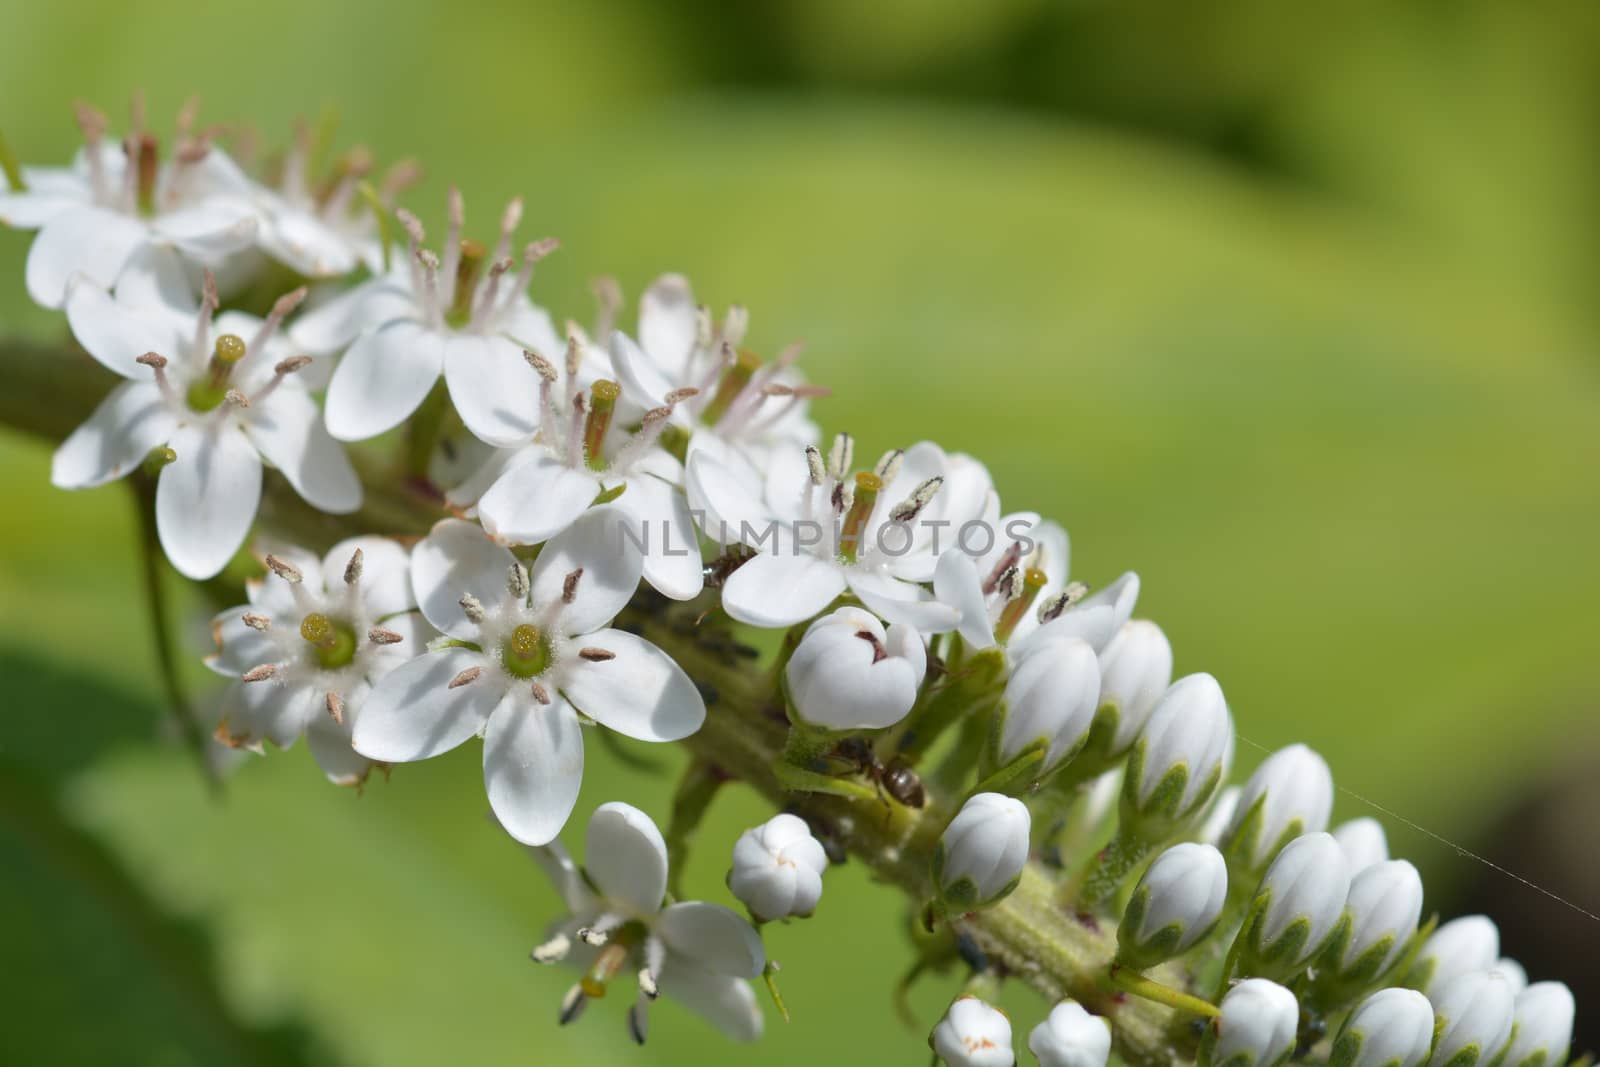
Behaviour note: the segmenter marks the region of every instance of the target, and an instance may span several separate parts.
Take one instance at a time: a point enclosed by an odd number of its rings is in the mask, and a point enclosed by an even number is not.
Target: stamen
[[[547,689],[539,681],[533,681],[531,688],[532,694],[537,702],[543,706],[547,706],[551,704],[551,698]]]
[[[520,224],[523,212],[523,198],[514,196],[508,203],[502,214],[498,239],[491,257],[496,262],[504,260],[509,268],[510,262],[509,257],[511,236]]]
[[[344,571],[343,578],[345,584],[353,586],[359,582],[362,575],[364,564],[364,551],[358,547],[353,553]]]
[[[904,450],[895,449],[887,452],[882,456],[874,469],[875,473],[887,484],[892,482],[898,474],[903,464]]]
[[[1007,641],[1036,599],[1039,593],[1048,582],[1048,577],[1045,572],[1037,568],[1030,568],[1011,581],[1013,592],[995,627],[996,639],[1003,643]]]
[[[609,929],[597,927],[582,927],[577,932],[577,936],[583,943],[592,947],[603,947],[609,939]]]
[[[508,576],[508,590],[513,597],[520,599],[527,595],[529,588],[529,575],[527,570],[521,562],[513,562],[510,566]]]
[[[602,379],[595,382],[590,389],[591,406],[585,421],[583,446],[585,461],[591,470],[604,471],[607,466],[603,449],[606,436],[614,414],[616,403],[621,393],[621,387],[614,381]]]
[[[306,298],[309,289],[303,286],[280,297],[274,304],[268,316],[248,345],[248,353],[259,353],[283,320],[297,308]]]
[[[982,591],[985,596],[993,594],[997,589],[1001,579],[1007,571],[1014,568],[1020,563],[1021,551],[1021,542],[1013,542],[1002,555],[982,584]]]
[[[463,687],[478,679],[482,672],[482,667],[474,666],[460,671],[447,685],[447,689],[452,690]]]
[[[241,675],[241,681],[248,683],[253,683],[269,679],[277,673],[278,668],[277,664],[265,663],[249,669]]]
[[[565,458],[569,465],[576,468],[584,465],[584,433],[587,422],[586,415],[588,406],[587,395],[580,392],[571,397],[571,412],[567,421],[565,447]]]
[[[542,382],[553,383],[558,380],[558,375],[554,365],[537,352],[531,349],[524,349],[523,353],[526,360],[540,376]]]
[[[195,351],[205,351],[209,346],[209,336],[214,314],[220,303],[215,278],[210,270],[206,270],[203,275],[202,294],[202,302],[198,313],[194,347]]]
[[[268,632],[271,628],[271,619],[264,615],[246,612],[241,616],[241,620],[246,626],[261,632]]]
[[[810,482],[812,486],[821,487],[826,477],[826,469],[819,449],[812,445],[807,445],[805,451]]]
[[[601,276],[594,279],[591,284],[591,290],[597,305],[596,327],[595,334],[601,338],[608,338],[613,333],[617,316],[623,302],[621,287],[615,278],[610,276]]]
[[[275,574],[286,581],[293,583],[299,583],[303,580],[303,576],[299,569],[292,564],[270,554],[265,557],[265,565]]]
[[[104,203],[111,191],[108,187],[104,161],[102,157],[104,135],[108,127],[108,121],[102,113],[81,101],[74,104],[75,117],[85,142],[90,184],[95,201]]]
[[[720,336],[725,343],[737,347],[743,342],[748,329],[749,317],[748,310],[741,305],[730,305],[725,314]]]
[[[345,704],[342,698],[337,692],[331,690],[327,692],[325,701],[328,714],[336,724],[343,725],[344,719]]]
[[[388,629],[373,627],[368,630],[368,640],[372,643],[378,645],[389,645],[399,643],[404,640],[403,635]]]
[[[754,352],[747,349],[734,350],[725,341],[724,346],[724,361],[728,368],[723,372],[711,399],[700,415],[706,423],[715,424],[725,416],[736,399],[750,383],[752,377],[761,366],[761,362]],[[728,352],[734,352],[732,360],[728,360]]]
[[[1057,618],[1065,611],[1087,595],[1089,587],[1083,582],[1070,582],[1062,592],[1041,607],[1038,617],[1041,623],[1047,623]]]
[[[882,479],[874,473],[863,471],[855,476],[855,492],[844,519],[840,544],[840,555],[846,563],[853,563],[857,560],[865,527],[875,505],[878,495],[884,484]]]
[[[524,249],[522,266],[519,270],[514,283],[503,299],[500,307],[496,313],[502,315],[510,310],[520,295],[525,292],[532,278],[536,264],[561,246],[560,242],[552,237],[529,243]]]
[[[590,662],[606,662],[615,658],[615,653],[605,649],[594,647],[583,647],[579,653],[580,658]]]
[[[653,1000],[659,996],[659,986],[655,975],[647,968],[641,968],[638,973],[638,984],[641,992],[648,998]]]
[[[530,956],[533,961],[543,964],[551,964],[565,959],[570,952],[572,945],[571,941],[565,934],[558,934],[554,937],[533,949]]]
[[[165,357],[153,352],[147,352],[137,357],[135,362],[151,368],[158,387],[166,400],[170,403],[175,403],[177,399],[175,392],[165,373],[168,361]]]
[[[476,624],[482,624],[486,618],[486,613],[481,602],[472,593],[464,593],[458,602],[463,612],[470,621]]]
[[[576,1020],[581,1014],[587,1002],[581,983],[572,987],[564,996],[561,1003],[558,1018],[559,1024],[564,1026]]]
[[[839,433],[835,438],[829,457],[829,473],[835,480],[843,481],[853,466],[853,455],[854,441],[848,433]]]
[[[313,358],[305,355],[298,355],[279,361],[274,367],[274,373],[276,377],[281,378],[300,371],[313,362]]]
[[[926,480],[917,487],[908,498],[897,505],[891,510],[890,519],[895,522],[912,522],[933,498],[942,487],[943,479],[940,475]]]
[[[452,186],[447,193],[447,209],[448,227],[443,249],[443,260],[440,277],[444,286],[444,307],[452,309],[462,300],[457,283],[458,275],[461,269],[462,247],[462,234],[464,226],[464,203],[459,189]],[[476,267],[472,267],[473,277],[476,277]],[[481,255],[486,255],[488,250],[484,249]],[[470,301],[470,289],[466,301]]]
[[[562,598],[563,603],[571,605],[575,600],[579,582],[585,570],[581,567],[569,573],[564,580]]]
[[[637,1045],[642,1046],[646,1043],[648,1033],[648,1024],[647,999],[631,1004],[628,1015],[628,1023],[630,1035]]]
[[[857,632],[855,636],[867,642],[873,649],[873,663],[875,664],[887,658],[887,651],[877,636],[869,631],[863,630]]]

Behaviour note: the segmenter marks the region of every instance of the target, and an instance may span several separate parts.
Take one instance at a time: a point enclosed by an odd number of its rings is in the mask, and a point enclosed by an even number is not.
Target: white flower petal
[[[662,404],[666,396],[674,387],[673,383],[640,347],[622,331],[612,331],[609,347],[612,362],[626,394],[636,401],[653,407]]]
[[[69,283],[66,294],[65,309],[74,338],[102,365],[128,379],[139,382],[152,380],[152,370],[135,362],[139,356],[152,352],[177,360],[189,341],[179,333],[175,316],[156,309],[136,308],[113,298],[107,291],[80,274]]]
[[[478,511],[486,529],[496,536],[518,544],[538,544],[565,530],[600,494],[600,484],[592,473],[573,469],[543,449],[507,469],[482,496],[478,503]]]
[[[156,216],[151,226],[160,239],[177,247],[187,255],[204,262],[213,262],[253,244],[259,228],[254,207],[242,198],[216,198],[194,206]]]
[[[464,594],[470,593],[491,610],[508,599],[507,578],[515,558],[509,550],[488,538],[476,524],[457,519],[440,520],[412,553],[412,584],[418,606],[432,625],[450,636],[465,640],[478,638],[478,628],[465,617],[459,602]]]
[[[957,547],[942,553],[936,568],[933,581],[935,594],[940,602],[960,612],[960,621],[957,628],[962,638],[971,648],[980,649],[991,647],[996,643],[987,603],[982,591],[982,581],[974,559]]]
[[[116,282],[115,295],[119,304],[130,309],[165,313],[171,318],[180,338],[185,340],[192,335],[198,310],[198,278],[190,272],[180,254],[171,248],[147,244],[140,247],[129,260]],[[171,356],[172,352],[157,348],[158,352]]]
[[[277,661],[281,654],[278,644],[269,636],[244,624],[242,618],[254,605],[231,608],[217,615],[212,622],[211,629],[218,646],[217,651],[205,659],[206,665],[218,674],[229,677],[236,677],[256,666]]]
[[[367,655],[367,679],[375,683],[400,666],[426,651],[430,641],[439,635],[418,612],[413,611],[381,619],[380,626],[401,637],[400,641],[370,650]]]
[[[258,243],[267,254],[305,276],[315,278],[346,274],[357,265],[358,259],[352,244],[318,217],[306,212],[284,207],[267,219],[259,234]]]
[[[322,697],[313,687],[305,684],[283,684],[274,678],[259,682],[235,682],[224,695],[224,718],[229,734],[252,742],[269,741],[280,748],[289,748],[304,731]]]
[[[565,342],[557,331],[549,313],[524,297],[513,306],[499,325],[499,332],[514,342],[517,347],[532,349],[553,362],[560,365],[565,349]],[[525,362],[519,351],[518,360]]]
[[[688,281],[682,275],[667,274],[660,277],[642,294],[639,315],[639,337],[643,348],[662,373],[672,380],[682,380],[698,336],[698,309]]]
[[[676,741],[695,733],[703,723],[706,712],[704,700],[686,673],[663,651],[638,636],[620,630],[608,629],[585,635],[580,640],[583,646],[612,652],[615,658],[599,662],[577,658],[563,669],[561,689],[577,708],[603,725],[636,739],[648,741]]]
[[[346,514],[360,507],[363,488],[344,450],[325,429],[318,410],[310,396],[296,386],[284,384],[243,412],[242,423],[245,432],[264,458],[281,472],[298,494],[320,511],[335,514]]]
[[[641,915],[652,915],[660,910],[668,886],[668,856],[663,837],[653,820],[639,809],[621,802],[608,802],[599,806],[589,820],[585,840],[585,870],[601,893],[608,899],[623,904]]]
[[[55,188],[40,188],[33,175],[28,174],[29,189],[25,192],[0,192],[0,224],[19,230],[36,230],[57,216],[69,210],[84,206],[88,197],[87,189],[68,184]]]
[[[561,534],[547,543],[531,569],[531,601],[535,606],[560,602],[567,576],[581,569],[573,602],[564,607],[557,624],[565,635],[586,634],[608,625],[636,593],[643,565],[640,551],[624,532],[620,514],[609,506],[589,510]]]
[[[442,337],[412,321],[398,319],[359,336],[342,358],[330,381],[326,399],[327,428],[335,438],[348,441],[366,439],[389,430],[409,417],[421,404],[439,377],[443,359]]]
[[[659,977],[659,985],[664,994],[682,1003],[709,1021],[726,1036],[736,1041],[753,1042],[763,1034],[763,1019],[753,990],[744,980],[723,975],[717,975],[694,966],[687,960],[670,956]]]
[[[510,835],[525,844],[542,845],[557,837],[575,805],[582,780],[584,759],[581,729],[571,706],[557,696],[549,705],[538,705],[529,694],[511,692],[490,717],[484,741],[484,776],[491,809]]]
[[[528,847],[527,851],[553,883],[567,908],[573,914],[590,911],[596,907],[596,901],[576,863],[560,840],[553,840],[546,845]]]
[[[673,904],[661,912],[656,929],[670,948],[710,972],[743,978],[754,978],[762,972],[766,961],[761,939],[748,922],[733,911],[719,905],[697,901]]]
[[[885,621],[913,626],[925,633],[941,633],[954,629],[961,623],[962,613],[956,607],[937,601],[922,587],[881,572],[862,567],[845,568],[845,576],[851,591],[870,609]]]
[[[324,708],[321,713],[314,715],[305,730],[307,744],[316,762],[330,781],[338,785],[351,786],[359,784],[369,775],[373,762],[353,749],[349,722],[342,726],[333,720]],[[356,708],[360,705],[359,697],[346,700],[348,707]]]
[[[307,309],[296,318],[288,331],[295,347],[315,354],[328,355],[345,348],[363,332],[399,320],[414,320],[417,316],[416,303],[409,289],[391,277],[378,277],[365,282]]]
[[[358,536],[341,541],[326,553],[321,564],[324,586],[328,591],[343,588],[345,572],[355,551],[359,549],[363,556],[359,587],[363,601],[375,619],[411,610],[416,606],[410,579],[410,552],[396,541],[379,536]]]
[[[506,690],[489,670],[473,682],[450,689],[449,684],[461,671],[484,664],[483,654],[461,648],[448,648],[424,654],[391,672],[376,685],[364,703],[354,728],[354,748],[368,758],[383,762],[407,762],[429,758],[455,748],[479,732]]]
[[[504,448],[529,439],[539,427],[540,378],[516,346],[502,337],[466,334],[448,338],[444,343],[443,370],[452,401],[466,428],[481,440]]]
[[[685,494],[658,478],[644,473],[629,477],[627,489],[614,505],[624,512],[644,547],[643,576],[661,594],[675,600],[691,600],[704,589],[703,566],[696,529]]]
[[[148,239],[148,230],[143,224],[126,216],[96,207],[82,206],[60,212],[43,225],[30,248],[25,270],[27,291],[34,301],[44,307],[54,309],[62,307],[70,279],[80,273],[103,289],[110,289],[135,250]]]
[[[845,589],[846,583],[841,568],[832,563],[811,556],[782,553],[766,553],[754,557],[742,565],[730,576],[723,589],[723,606],[732,617],[748,624],[771,628],[789,626],[818,614]]]
[[[772,522],[772,516],[763,499],[761,475],[746,458],[725,448],[702,448],[691,450],[685,475],[686,494],[690,508],[706,535],[719,544],[737,544],[765,535]],[[695,440],[705,438],[705,434],[697,434]]]
[[[199,580],[218,574],[244,542],[256,514],[261,493],[262,465],[255,449],[237,428],[225,422],[203,426],[186,426],[177,430],[168,441],[177,458],[160,471],[156,496],[156,520],[161,543],[174,568],[187,577]]]
[[[168,440],[177,426],[154,382],[128,382],[119,385],[101,403],[87,421],[78,427],[56,451],[52,458],[51,481],[56,487],[71,489],[94,487],[124,476],[141,462],[151,449]]]

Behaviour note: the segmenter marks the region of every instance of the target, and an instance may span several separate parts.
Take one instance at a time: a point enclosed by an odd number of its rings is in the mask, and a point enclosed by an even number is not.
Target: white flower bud
[[[929,1042],[936,1055],[950,1067],[1012,1067],[1016,1063],[1010,1021],[1004,1013],[975,997],[963,996],[953,1002],[945,1015],[933,1030]]]
[[[1571,991],[1564,983],[1547,981],[1529,985],[1516,997],[1514,1011],[1515,1034],[1507,1054],[1502,1061],[1503,1067],[1561,1067],[1565,1064],[1572,1038],[1575,1016],[1575,1003]]]
[[[1115,707],[1115,725],[1106,754],[1116,756],[1126,752],[1137,738],[1157,704],[1170,685],[1173,666],[1173,652],[1166,636],[1155,623],[1147,620],[1132,620],[1125,622],[1099,657],[1101,707]]]
[[[1299,1023],[1299,1007],[1296,996],[1281,986],[1263,979],[1248,979],[1237,984],[1225,995],[1219,1006],[1221,1012],[1201,1043],[1199,1067],[1275,1067],[1286,1059],[1295,1046]]]
[[[1351,880],[1345,911],[1349,922],[1343,938],[1330,953],[1329,969],[1340,982],[1364,986],[1382,975],[1398,960],[1417,930],[1423,903],[1423,884],[1415,867],[1407,861],[1397,860],[1371,866]]]
[[[933,860],[933,875],[942,899],[951,910],[970,910],[992,904],[1014,889],[1026,862],[1029,850],[1030,814],[1022,801],[997,793],[978,793],[966,801],[942,835]]]
[[[1215,846],[1219,844],[1223,835],[1233,820],[1242,792],[1242,786],[1232,785],[1219,790],[1209,807],[1199,828],[1194,835],[1196,841]]]
[[[1432,1006],[1425,996],[1413,990],[1392,988],[1377,992],[1362,1002],[1347,1020],[1333,1046],[1327,1067],[1420,1067],[1428,1058],[1433,1042],[1435,1017]]]
[[[1342,823],[1331,831],[1345,853],[1353,876],[1370,866],[1386,861],[1390,858],[1385,832],[1380,822],[1370,817],[1362,817]]]
[[[1124,792],[1124,821],[1146,824],[1138,831],[1151,838],[1167,838],[1197,815],[1214,792],[1222,774],[1222,763],[1232,737],[1232,720],[1220,687],[1212,675],[1202,673],[1185,676],[1170,687],[1157,706],[1132,750]]]
[[[1514,990],[1519,994],[1529,986],[1527,971],[1517,960],[1507,957],[1501,957],[1490,969],[1502,975],[1512,984]]]
[[[1045,1019],[1030,1032],[1027,1046],[1043,1067],[1106,1067],[1110,1053],[1111,1029],[1107,1019],[1091,1014],[1074,1001],[1066,1000],[1057,1004]]]
[[[1454,977],[1440,984],[1430,998],[1435,1011],[1437,1040],[1429,1063],[1431,1067],[1487,1067],[1503,1050],[1511,1036],[1514,1019],[1515,992],[1505,977],[1488,970],[1479,970]]]
[[[1221,846],[1237,876],[1258,874],[1287,842],[1301,835],[1325,830],[1333,802],[1333,781],[1326,761],[1306,745],[1293,744],[1274,753],[1264,761],[1246,783]]]
[[[1322,951],[1341,926],[1351,883],[1344,854],[1329,833],[1314,833],[1295,839],[1278,854],[1264,875],[1256,894],[1254,916],[1239,936],[1246,938],[1248,973],[1287,978],[1299,972]]]
[[[881,729],[899,722],[911,710],[926,671],[926,655],[921,636],[914,627],[896,623],[886,629],[876,616],[862,609],[846,607],[812,622],[787,664],[785,676],[791,701],[798,715],[807,723],[830,730]]]
[[[1226,862],[1213,846],[1184,842],[1166,850],[1152,862],[1132,894],[1118,931],[1118,962],[1141,971],[1187,951],[1207,935],[1219,919],[1227,898],[1228,880]]]
[[[812,835],[806,822],[797,816],[783,813],[741,834],[734,845],[732,867],[727,879],[728,888],[760,922],[769,922],[793,916],[809,916],[814,910],[822,892],[822,875],[829,863],[824,849]]]
[[[1079,638],[1065,638],[1041,647],[1016,665],[1005,687],[997,763],[1003,766],[1015,760],[1024,750],[1039,742],[1046,746],[1041,771],[1050,770],[1077,751],[1086,738],[1098,707],[1100,692],[1100,667],[1092,646]]]
[[[1430,995],[1440,985],[1462,975],[1492,968],[1499,958],[1499,935],[1496,925],[1484,915],[1475,915],[1455,919],[1441,925],[1425,942],[1404,984]]]

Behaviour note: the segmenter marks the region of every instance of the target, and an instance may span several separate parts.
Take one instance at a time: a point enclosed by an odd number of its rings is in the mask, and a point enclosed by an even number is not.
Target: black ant
[[[870,743],[862,737],[850,737],[843,740],[833,749],[831,756],[849,763],[851,772],[860,774],[872,781],[887,807],[889,797],[908,808],[920,809],[926,804],[926,794],[921,778],[911,766],[897,756],[886,764],[881,761]]]

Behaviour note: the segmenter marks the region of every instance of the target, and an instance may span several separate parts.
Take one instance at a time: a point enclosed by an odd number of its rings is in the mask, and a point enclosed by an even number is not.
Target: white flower
[[[1345,852],[1353,876],[1366,868],[1388,860],[1390,856],[1385,832],[1381,823],[1372,817],[1361,817],[1341,824],[1330,831]]]
[[[812,914],[822,894],[822,875],[828,864],[826,853],[804,820],[792,814],[780,813],[760,826],[744,831],[734,845],[732,867],[727,878],[728,887],[758,921],[769,922],[793,916],[805,917]]]
[[[537,544],[561,533],[598,499],[609,501],[627,520],[629,534],[643,549],[645,579],[661,594],[680,600],[692,599],[703,589],[703,564],[688,501],[679,487],[683,477],[681,463],[657,444],[671,411],[667,407],[645,411],[638,431],[626,432],[618,408],[627,398],[618,383],[602,378],[558,404],[555,394],[562,377],[545,359],[529,357],[538,372],[542,431],[539,438],[511,454],[490,461],[494,479],[477,503],[478,515],[489,534],[510,543]],[[569,365],[568,381],[577,379],[577,367]],[[451,495],[459,503],[470,491]]]
[[[1238,983],[1224,997],[1219,1006],[1220,1014],[1202,1042],[1199,1060],[1201,1067],[1273,1067],[1286,1059],[1295,1046],[1299,1022],[1299,1007],[1296,997],[1285,988],[1267,980],[1252,978]]]
[[[1516,994],[1504,977],[1489,970],[1478,970],[1456,976],[1439,984],[1429,996],[1436,1015],[1436,1039],[1429,1067],[1474,1067],[1493,1063],[1512,1037]]]
[[[1333,802],[1333,781],[1327,763],[1319,754],[1303,744],[1293,744],[1269,755],[1246,782],[1228,831],[1224,835],[1221,848],[1241,873],[1254,874],[1264,868],[1287,841],[1303,834],[1325,831]]]
[[[1020,800],[997,793],[979,793],[968,799],[943,832],[933,860],[934,879],[943,901],[953,911],[973,910],[994,903],[1012,891],[1028,859],[1031,820],[1028,809]]]
[[[1088,588],[1080,583],[1066,584],[1071,551],[1067,534],[1060,526],[1028,511],[1000,516],[997,495],[990,491],[973,532],[942,553],[934,574],[934,590],[939,601],[961,612],[958,631],[971,650],[1022,641],[1042,626],[1041,613],[1054,617],[1083,599]],[[1098,633],[1077,633],[1099,647]]]
[[[1210,805],[1200,826],[1193,835],[1197,842],[1214,846],[1220,844],[1223,833],[1232,822],[1242,793],[1242,786],[1232,785],[1218,790]]]
[[[1149,620],[1131,620],[1123,623],[1100,655],[1102,708],[1115,710],[1115,728],[1105,753],[1110,757],[1120,756],[1131,747],[1171,682],[1173,655],[1170,643],[1159,626]]]
[[[1010,1021],[1004,1013],[975,997],[963,996],[956,999],[932,1032],[929,1043],[936,1055],[950,1067],[1012,1067],[1016,1063]]]
[[[1404,984],[1428,994],[1440,985],[1463,974],[1492,968],[1499,958],[1499,932],[1492,920],[1482,914],[1457,918],[1439,926],[1423,945]]]
[[[759,937],[746,921],[725,907],[696,900],[665,905],[669,857],[659,829],[645,813],[624,803],[612,802],[600,805],[589,820],[585,843],[585,862],[581,871],[558,840],[530,850],[560,891],[570,915],[554,927],[550,939],[531,953],[542,964],[564,961],[585,972],[563,1000],[559,1019],[564,1024],[574,1021],[591,999],[605,996],[611,982],[627,973],[637,978],[639,994],[627,1017],[631,1034],[642,1045],[648,1033],[648,1004],[661,994],[680,1001],[734,1040],[753,1041],[762,1034],[762,1016],[747,980],[760,975],[767,960]]]
[[[355,748],[375,761],[408,762],[440,754],[481,733],[484,738],[484,775],[491,808],[511,835],[528,844],[544,844],[559,832],[575,804],[584,763],[579,713],[628,736],[647,741],[676,741],[697,731],[705,716],[704,700],[687,674],[655,646],[625,631],[606,628],[632,597],[640,577],[641,557],[616,530],[614,513],[597,508],[545,546],[529,574],[508,549],[490,540],[476,525],[453,519],[441,521],[413,552],[413,586],[425,618],[454,641],[390,673],[373,691],[355,732]]]
[[[251,183],[226,154],[211,144],[209,131],[191,135],[192,111],[180,115],[176,149],[169,161],[161,161],[159,143],[136,114],[133,131],[120,144],[108,143],[106,117],[82,105],[77,116],[86,144],[71,166],[63,168],[23,168],[27,189],[0,193],[0,223],[20,229],[39,230],[29,252],[25,271],[28,294],[45,308],[61,308],[71,280],[80,275],[109,290],[136,253],[154,247],[176,249],[191,259],[209,266],[251,245],[257,235],[257,213],[249,198]]]
[[[940,550],[958,539],[960,530],[979,516],[991,485],[987,472],[969,456],[949,456],[931,442],[884,455],[873,470],[853,474],[853,444],[847,434],[838,436],[826,462],[817,450],[779,449],[772,454],[763,495],[752,468],[700,450],[689,457],[686,482],[690,504],[708,537],[723,544],[741,542],[758,553],[737,568],[723,586],[722,606],[737,620],[761,627],[786,627],[816,615],[848,589],[879,617],[930,632],[952,629],[960,617],[956,609],[934,601],[922,584],[932,579]]]
[[[1529,985],[1517,995],[1514,1010],[1515,1034],[1507,1054],[1501,1061],[1505,1067],[1558,1067],[1565,1063],[1571,1042],[1575,1016],[1575,1002],[1570,990],[1564,983],[1547,981]]]
[[[1490,968],[1507,979],[1519,994],[1529,986],[1529,980],[1526,970],[1517,960],[1507,957],[1502,957]]]
[[[373,762],[352,749],[351,736],[373,684],[403,663],[422,653],[432,631],[414,610],[407,552],[390,539],[360,536],[339,543],[321,560],[299,549],[280,548],[267,557],[270,576],[247,583],[248,604],[219,614],[211,625],[218,649],[206,662],[216,673],[239,679],[225,693],[219,738],[234,746],[259,747],[264,740],[286,749],[304,733],[310,750],[331,781],[346,785],[360,784],[370,771]]]
[[[1087,737],[1100,701],[1100,668],[1094,650],[1086,641],[1070,636],[1050,642],[1048,646],[1037,646],[1014,667],[1004,689],[997,762],[1004,767],[1033,745],[1043,746],[1044,756],[1038,772],[1047,772],[1075,755]]]
[[[742,344],[748,319],[742,308],[731,308],[722,323],[714,327],[705,309],[696,304],[687,278],[669,273],[656,279],[641,296],[638,326],[639,343],[619,333],[612,338],[611,355],[623,386],[650,406],[665,406],[670,396],[690,389],[695,394],[673,407],[673,423],[690,434],[689,451],[710,447],[721,454],[730,446],[761,465],[774,448],[801,448],[815,443],[820,433],[806,414],[808,400],[828,391],[807,385],[793,367],[801,346],[786,347],[772,362],[764,364]]]
[[[340,446],[326,432],[304,377],[315,374],[315,359],[296,355],[279,330],[282,319],[301,300],[303,289],[280,299],[266,321],[233,311],[214,316],[217,295],[211,285],[196,306],[181,266],[170,252],[141,253],[124,273],[113,297],[84,278],[71,285],[65,304],[75,338],[103,365],[127,378],[58,449],[52,461],[52,482],[67,489],[96,486],[129,473],[157,446],[167,445],[175,456],[160,471],[155,513],[162,545],[175,568],[192,579],[215,576],[244,542],[255,516],[260,497],[263,460],[280,470],[297,492],[319,510],[336,513],[354,512],[363,499],[359,480]]]
[[[1226,865],[1217,849],[1205,844],[1181,843],[1162,852],[1149,866],[1132,894],[1118,930],[1118,962],[1140,971],[1185,953],[1205,937],[1217,923],[1227,898],[1228,878]]]
[[[500,237],[493,249],[463,237],[464,211],[460,194],[450,191],[450,224],[442,259],[421,247],[425,233],[414,215],[398,213],[409,233],[409,254],[388,274],[373,279],[315,309],[295,325],[294,338],[313,352],[330,353],[349,346],[329,383],[326,424],[336,439],[367,439],[400,424],[420,406],[442,373],[454,408],[470,432],[487,443],[503,446],[524,442],[538,429],[540,379],[523,355],[524,348],[551,355],[563,347],[548,315],[530,302],[525,291],[536,263],[556,247],[553,241],[538,241],[525,247],[521,271],[510,277],[512,235],[520,220],[521,201],[513,200],[502,217]]]
[[[1349,923],[1348,938],[1341,946],[1336,958],[1326,961],[1328,968],[1340,981],[1364,985],[1384,974],[1401,956],[1417,930],[1423,903],[1423,885],[1417,870],[1408,861],[1396,860],[1372,865],[1352,879],[1345,907]]]
[[[1432,1046],[1435,1019],[1433,1009],[1427,998],[1414,990],[1392,988],[1379,991],[1366,999],[1355,1009],[1340,1031],[1330,1054],[1329,1067],[1420,1067],[1428,1057]]]
[[[1043,1067],[1106,1067],[1110,1055],[1111,1029],[1106,1019],[1091,1014],[1074,1001],[1066,1000],[1057,1004],[1045,1019],[1030,1032],[1027,1046]]]
[[[1312,833],[1291,841],[1270,864],[1255,894],[1255,916],[1239,934],[1246,939],[1249,973],[1288,978],[1299,972],[1325,948],[1340,926],[1351,885],[1347,862],[1336,841],[1328,833]]]
[[[786,665],[785,678],[794,710],[806,723],[831,730],[880,729],[896,724],[911,710],[926,671],[926,653],[919,631],[905,623],[885,627],[871,612],[846,606],[812,622]]]
[[[1214,792],[1224,772],[1224,761],[1232,739],[1232,720],[1220,686],[1210,674],[1200,673],[1181,678],[1166,691],[1133,747],[1124,788],[1124,808],[1147,826],[1147,835],[1155,839],[1171,837],[1170,831],[1194,820]]]

